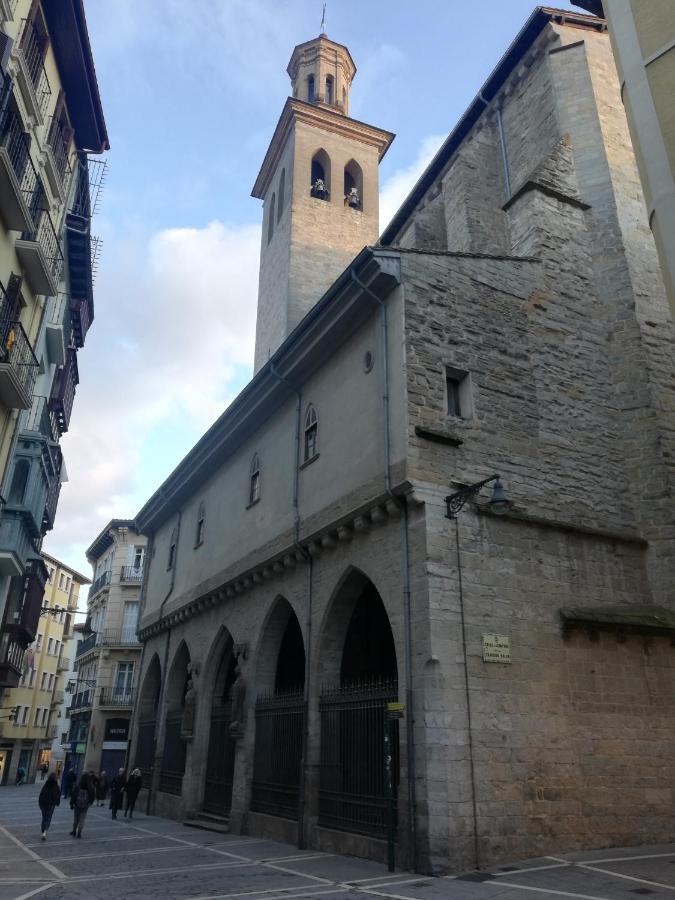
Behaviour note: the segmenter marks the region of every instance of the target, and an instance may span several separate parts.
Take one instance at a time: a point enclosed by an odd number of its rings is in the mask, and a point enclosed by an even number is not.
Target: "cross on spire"
[[[326,3],[324,2],[323,4],[321,24],[320,29],[320,33],[325,36],[325,19],[326,7]]]

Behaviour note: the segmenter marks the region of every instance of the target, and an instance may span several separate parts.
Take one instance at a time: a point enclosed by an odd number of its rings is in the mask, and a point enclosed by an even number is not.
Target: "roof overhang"
[[[531,15],[461,118],[417,182],[408,196],[380,237],[380,244],[387,245],[393,243],[428,190],[445,169],[459,147],[531,47],[545,28],[552,22],[597,32],[606,30],[606,21],[595,16],[549,7],[539,6]]]
[[[136,528],[141,533],[150,534],[184,502],[196,488],[210,477],[234,451],[262,426],[295,391],[288,385],[300,386],[378,309],[378,301],[386,298],[400,281],[400,256],[391,250],[365,247],[298,325],[265,365],[187,455],[136,516]]]
[[[136,529],[135,520],[125,519],[113,519],[103,529],[85,552],[88,560],[96,560],[113,544],[113,538],[110,532],[119,528]]]
[[[63,88],[67,98],[68,113],[74,130],[76,146],[81,150],[97,153],[110,149],[85,16],[83,0],[43,0],[42,5]]]
[[[296,123],[303,123],[323,131],[336,133],[355,141],[377,148],[379,161],[383,158],[396,135],[390,132],[348,117],[328,106],[310,103],[290,97],[286,101],[252,191],[252,196],[258,199],[263,199],[275,172],[289,136]]]

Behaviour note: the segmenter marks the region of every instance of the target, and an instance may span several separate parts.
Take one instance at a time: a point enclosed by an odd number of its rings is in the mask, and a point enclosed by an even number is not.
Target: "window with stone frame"
[[[303,461],[307,462],[318,456],[318,417],[314,406],[311,403],[307,408],[304,423],[304,457]]]
[[[260,500],[261,492],[261,484],[260,480],[261,476],[260,469],[260,462],[258,453],[255,453],[252,458],[250,466],[249,481],[249,505],[252,505]]]
[[[196,548],[202,545],[204,541],[205,519],[205,506],[204,501],[201,501],[198,506],[195,539],[195,548]]]
[[[469,373],[452,366],[445,366],[446,401],[446,413],[448,417],[470,419],[473,415],[473,408],[471,392],[471,383]]]
[[[170,541],[168,558],[167,565],[167,570],[170,570],[174,567],[177,543],[177,527],[174,527],[171,534]]]

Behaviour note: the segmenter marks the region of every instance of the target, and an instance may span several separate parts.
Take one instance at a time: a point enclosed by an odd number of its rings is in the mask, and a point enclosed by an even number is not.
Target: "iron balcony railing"
[[[13,369],[22,392],[29,399],[32,395],[38,372],[39,365],[27,336],[20,322],[8,320],[0,321],[0,363],[8,363]]]
[[[74,696],[70,706],[71,711],[87,708],[93,706],[94,692],[92,688],[79,692]]]
[[[71,168],[68,151],[70,143],[71,133],[70,129],[66,126],[60,118],[52,117],[48,133],[47,142],[53,155],[56,166],[57,172],[63,184],[67,182],[71,173]]]
[[[34,213],[37,219],[35,227],[31,230],[22,233],[23,240],[36,242],[41,249],[46,261],[48,270],[57,285],[62,275],[64,259],[59,239],[49,213],[45,208]]]
[[[140,583],[143,578],[143,566],[123,566],[121,572],[119,581],[131,583]]]
[[[26,205],[30,210],[33,206],[33,199],[38,186],[38,175],[30,155],[28,139],[22,128],[21,121],[14,110],[9,107],[0,112],[0,146],[4,147],[9,157]]]
[[[48,573],[45,564],[38,558],[30,560],[27,566],[24,585],[24,595],[18,622],[20,634],[25,640],[27,645],[34,640],[37,632]]]
[[[88,596],[90,599],[102,588],[110,583],[111,574],[110,571],[106,570],[93,582],[89,589]]]
[[[81,657],[92,649],[97,646],[97,633],[94,632],[77,645],[76,655],[76,659]]]
[[[23,52],[27,70],[36,95],[38,110],[44,116],[48,107],[51,95],[51,89],[44,64],[44,60],[47,38],[41,35],[33,22],[23,19],[23,31],[19,43],[19,47]]]
[[[55,376],[49,403],[49,410],[54,413],[60,435],[68,431],[75,393],[79,380],[76,352],[75,348],[68,348],[65,365],[59,368]]]
[[[128,625],[117,628],[107,628],[98,634],[100,635],[99,643],[103,645],[120,645],[125,646],[138,645],[139,642],[136,631],[137,627],[135,623],[132,625]]]
[[[102,687],[100,691],[99,701],[99,705],[104,706],[127,707],[132,707],[135,700],[135,691],[132,689],[113,687]]]
[[[14,687],[18,686],[22,671],[25,652],[25,645],[17,639],[15,626],[5,626],[0,631],[0,687]]]

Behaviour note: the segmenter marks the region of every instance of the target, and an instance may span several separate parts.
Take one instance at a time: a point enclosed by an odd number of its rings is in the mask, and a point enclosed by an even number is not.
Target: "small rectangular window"
[[[22,721],[21,724],[24,725],[27,723],[29,711],[29,707],[25,706],[23,709]]]
[[[468,373],[453,367],[446,367],[445,371],[446,389],[446,414],[451,417],[467,419],[472,417],[472,407],[470,378]]]

